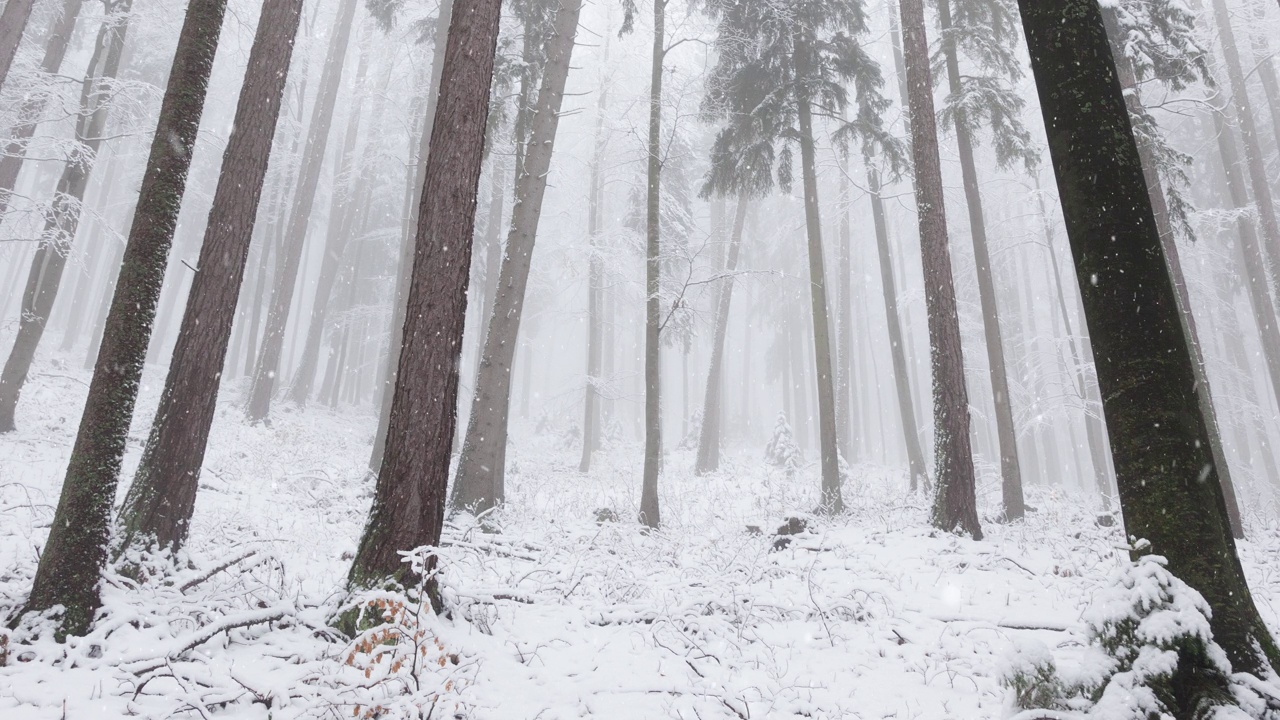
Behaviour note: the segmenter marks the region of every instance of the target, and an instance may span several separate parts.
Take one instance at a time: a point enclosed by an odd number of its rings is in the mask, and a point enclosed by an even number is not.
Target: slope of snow
[[[925,500],[906,492],[904,471],[857,465],[845,490],[849,513],[833,520],[811,517],[818,481],[812,466],[793,479],[765,465],[759,448],[740,448],[716,476],[695,477],[690,453],[670,454],[662,481],[663,531],[645,535],[634,522],[641,471],[641,449],[621,446],[599,456],[591,475],[578,474],[576,446],[548,436],[515,444],[509,459],[507,506],[480,524],[465,515],[451,521],[441,553],[442,586],[453,613],[444,619],[405,608],[375,641],[358,646],[327,631],[372,494],[364,472],[374,424],[371,413],[276,405],[272,428],[245,426],[233,387],[225,395],[214,430],[189,547],[179,567],[140,587],[114,574],[104,584],[105,612],[91,636],[61,646],[42,639],[23,646],[14,635],[7,666],[0,669],[0,716],[13,719],[201,716],[235,718],[352,717],[405,717],[417,706],[437,717],[488,718],[984,718],[1005,716],[1005,693],[998,680],[1009,646],[1023,638],[1069,653],[1083,640],[1081,616],[1122,557],[1123,532],[1098,526],[1091,502],[1059,488],[1031,488],[1028,520],[1005,527],[983,518],[988,538],[980,543],[930,530]],[[0,437],[0,613],[22,602],[48,529],[88,377],[42,367],[24,393],[18,432]],[[1280,529],[1255,523],[1242,550],[1258,603],[1272,628],[1280,626]],[[780,551],[771,533],[791,514],[807,518],[809,529]],[[135,423],[125,475],[127,483],[150,418]],[[597,509],[615,511],[621,521],[596,523]],[[156,388],[146,389],[142,407],[154,407]]]

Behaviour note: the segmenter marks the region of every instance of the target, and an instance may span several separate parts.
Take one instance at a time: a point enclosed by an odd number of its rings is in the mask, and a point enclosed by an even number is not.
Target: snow
[[[453,613],[447,618],[396,605],[395,595],[357,598],[364,608],[377,599],[393,620],[352,643],[325,629],[343,600],[340,589],[372,495],[364,470],[376,419],[370,412],[277,404],[271,428],[243,424],[238,386],[226,390],[215,424],[189,547],[175,570],[141,586],[113,574],[103,586],[105,612],[90,636],[63,645],[12,635],[8,665],[0,669],[0,716],[7,719],[150,717],[290,718],[371,716],[406,717],[431,707],[432,717],[505,718],[998,718],[1013,715],[1001,679],[1016,663],[1032,664],[1082,651],[1087,613],[1105,613],[1114,572],[1128,565],[1121,529],[1098,527],[1093,502],[1062,487],[1028,489],[1033,512],[1022,522],[1003,526],[992,521],[999,487],[985,477],[985,541],[977,542],[930,530],[926,501],[906,491],[906,469],[854,464],[846,491],[847,514],[832,520],[809,515],[817,501],[818,471],[811,463],[793,476],[764,462],[763,447],[730,448],[721,473],[694,477],[692,450],[670,454],[662,481],[664,529],[646,535],[635,522],[643,453],[625,444],[600,454],[590,476],[577,473],[577,451],[555,438],[518,435],[510,454],[507,505],[480,523],[465,515],[452,519],[440,552],[442,588]],[[18,431],[0,438],[0,612],[22,601],[48,528],[88,376],[41,367],[24,392]],[[1271,627],[1278,627],[1280,528],[1254,521],[1241,553],[1260,607]],[[145,388],[126,463],[127,484],[159,389]],[[1144,630],[1159,637],[1196,623],[1195,597],[1184,608]],[[808,523],[784,550],[774,551],[772,531],[794,514]],[[595,522],[597,509],[613,509],[622,522]]]

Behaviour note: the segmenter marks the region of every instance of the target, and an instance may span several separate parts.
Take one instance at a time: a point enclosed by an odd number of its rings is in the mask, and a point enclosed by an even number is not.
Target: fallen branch
[[[233,629],[265,623],[282,618],[288,613],[289,609],[284,607],[273,607],[236,616],[226,617],[219,621],[203,627],[194,632],[175,640],[168,651],[158,657],[143,658],[123,661],[119,665],[136,675],[142,675],[164,666],[170,662],[177,660],[183,653],[206,642],[219,634]]]

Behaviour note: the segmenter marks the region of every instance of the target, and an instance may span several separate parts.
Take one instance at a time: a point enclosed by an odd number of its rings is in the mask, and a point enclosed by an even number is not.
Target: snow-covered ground
[[[634,522],[642,464],[639,448],[614,448],[588,476],[577,473],[577,448],[550,437],[515,444],[511,453],[506,507],[489,520],[500,532],[484,532],[465,517],[450,525],[442,552],[443,584],[453,611],[447,619],[405,609],[370,642],[351,643],[326,631],[372,494],[363,473],[374,424],[373,415],[277,405],[272,428],[245,426],[233,387],[224,397],[206,463],[188,555],[180,570],[142,588],[114,575],[104,585],[105,613],[91,636],[60,646],[48,641],[9,646],[7,667],[0,668],[0,716],[7,719],[201,716],[236,718],[354,717],[408,717],[412,705],[437,718],[900,718],[995,718],[1006,714],[1000,671],[1013,641],[1031,637],[1068,654],[1082,642],[1081,614],[1124,556],[1122,531],[1099,526],[1093,503],[1062,489],[1032,488],[1029,502],[1037,508],[1024,522],[1003,526],[984,518],[988,538],[977,543],[930,530],[924,499],[906,493],[904,471],[857,465],[845,492],[850,512],[834,520],[807,516],[816,499],[816,469],[792,478],[763,464],[760,448],[740,448],[718,475],[696,478],[688,454],[669,455],[661,492],[664,529],[645,535]],[[86,387],[85,374],[43,365],[25,389],[17,433],[0,436],[0,614],[24,597],[48,528]],[[1280,628],[1280,529],[1254,514],[1243,554],[1256,599],[1272,628]],[[791,514],[808,518],[808,531],[778,551],[771,533]],[[147,427],[147,418],[134,426],[126,483]],[[614,510],[621,522],[597,522],[597,509]],[[154,407],[156,387],[144,392],[143,408]]]

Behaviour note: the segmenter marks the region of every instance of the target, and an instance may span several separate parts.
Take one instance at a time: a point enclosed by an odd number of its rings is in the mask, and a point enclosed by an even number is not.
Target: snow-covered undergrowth
[[[104,585],[105,613],[91,636],[61,646],[20,631],[10,639],[7,665],[0,669],[0,718],[216,717],[235,718],[354,717],[515,718],[999,718],[1008,712],[1001,676],[1011,649],[1032,642],[1066,653],[1087,643],[1085,613],[1126,561],[1120,529],[1099,526],[1091,503],[1061,488],[1031,488],[1033,511],[1024,522],[1002,526],[984,517],[987,540],[975,542],[929,530],[925,500],[905,492],[905,471],[855,464],[845,491],[849,512],[832,520],[806,516],[817,500],[816,468],[805,467],[793,476],[764,462],[762,447],[732,449],[720,474],[694,477],[691,452],[670,454],[662,488],[663,531],[644,535],[634,522],[642,460],[639,448],[620,447],[598,456],[591,475],[577,473],[577,450],[551,437],[516,442],[509,458],[508,504],[483,522],[461,515],[447,529],[440,576],[450,617],[437,617],[390,595],[352,600],[383,621],[354,641],[336,636],[325,624],[344,600],[339,593],[372,494],[363,472],[374,424],[371,415],[277,406],[272,428],[244,426],[231,389],[215,427],[190,544],[175,573],[141,588],[113,575]],[[22,600],[47,532],[84,391],[80,376],[46,372],[25,391],[19,431],[0,440],[0,612]],[[1259,606],[1274,628],[1280,603],[1280,528],[1254,523],[1242,552]],[[776,552],[772,532],[791,514],[808,517],[808,529]],[[147,425],[144,417],[135,427],[126,480]],[[620,521],[596,522],[601,509],[611,510]],[[154,389],[143,396],[145,409],[154,405]]]

